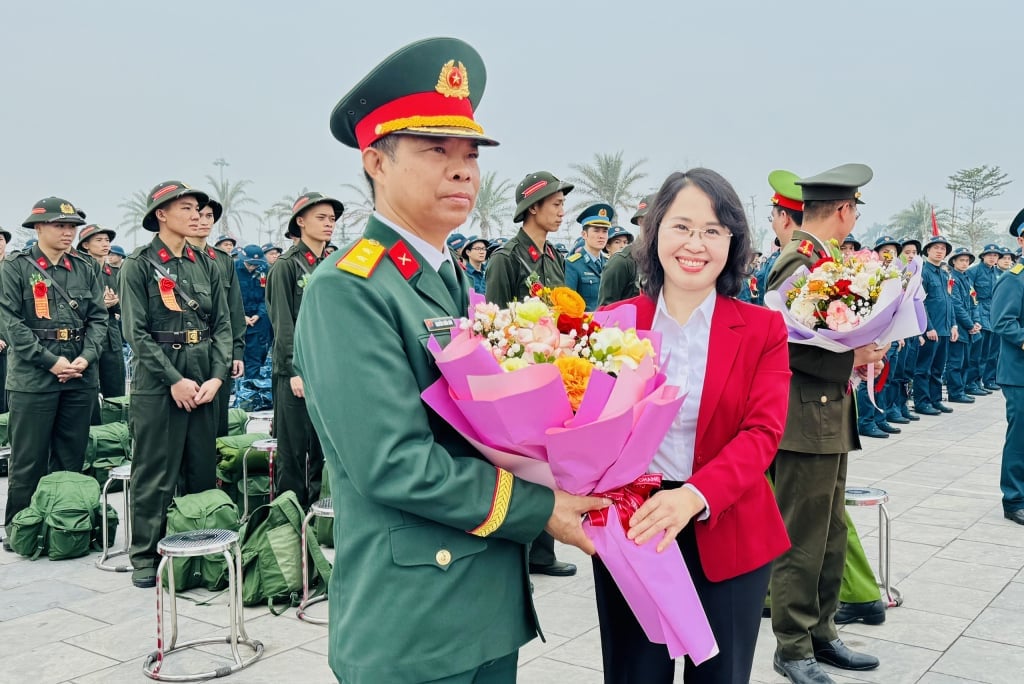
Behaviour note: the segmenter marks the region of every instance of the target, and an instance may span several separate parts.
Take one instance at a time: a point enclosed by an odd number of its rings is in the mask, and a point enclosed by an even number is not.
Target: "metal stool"
[[[143,673],[152,679],[167,681],[195,681],[222,677],[238,671],[250,665],[262,656],[264,649],[262,642],[250,638],[245,631],[242,598],[242,567],[238,533],[221,529],[209,529],[182,533],[166,537],[159,542],[157,551],[162,557],[157,570],[157,650],[148,655],[143,665]],[[171,637],[165,649],[163,638],[164,612],[162,587],[165,569],[172,558],[204,556],[219,553],[225,557],[228,574],[228,603],[230,636],[198,639],[178,644],[176,598],[173,568],[167,575],[171,612]],[[209,672],[194,674],[168,675],[160,671],[167,655],[191,647],[218,643],[229,643],[234,663]],[[243,661],[238,648],[239,643],[248,646],[255,653]]]
[[[323,518],[334,518],[332,498],[328,497],[319,500],[312,505],[309,512],[305,517],[301,529],[303,556],[303,595],[297,610],[297,618],[310,623],[323,625],[328,624],[328,620],[323,618],[315,618],[306,614],[306,609],[310,606],[328,599],[327,593],[311,598],[309,594],[309,552],[307,544],[307,537],[309,524],[314,517]]]
[[[95,564],[97,568],[108,571],[119,572],[127,572],[133,569],[130,564],[114,565],[105,564],[111,557],[128,554],[132,537],[130,493],[131,463],[127,463],[110,469],[102,490],[101,499],[102,554]],[[108,540],[107,514],[108,496],[108,491],[113,481],[122,481],[122,491],[124,499],[125,523],[125,540],[123,549],[114,553],[108,553],[113,540]]]
[[[887,492],[881,489],[868,487],[860,488],[847,487],[845,495],[845,502],[847,506],[877,506],[879,511],[879,546],[878,569],[880,581],[879,587],[884,590],[884,596],[888,608],[902,606],[903,600],[899,591],[891,585],[891,545],[890,526],[891,520],[886,505],[889,499]]]
[[[271,410],[265,410],[261,411],[256,411],[248,413],[249,419],[246,425],[246,433],[265,433],[270,434],[272,426],[274,412]]]
[[[243,511],[240,521],[244,522],[249,519],[248,468],[248,459],[249,451],[253,450],[266,452],[268,456],[269,501],[274,501],[274,458],[277,448],[277,438],[256,440],[246,451],[242,459],[242,477]]]

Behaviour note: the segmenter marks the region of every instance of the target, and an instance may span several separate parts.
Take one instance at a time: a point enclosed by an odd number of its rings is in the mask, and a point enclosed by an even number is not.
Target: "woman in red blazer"
[[[730,683],[749,682],[762,608],[769,581],[771,561],[789,548],[789,540],[765,473],[777,450],[786,420],[790,374],[786,329],[780,314],[735,300],[751,255],[749,231],[741,201],[728,181],[714,171],[700,168],[668,176],[645,218],[643,235],[634,253],[643,283],[641,296],[607,307],[611,309],[626,303],[637,306],[637,328],[661,332],[663,360],[668,357],[669,383],[680,385],[688,396],[649,470],[664,473],[663,486],[633,514],[628,535],[638,544],[657,543],[659,551],[677,542],[690,571],[721,652],[698,667],[686,658],[684,682]],[[594,557],[595,579],[606,683],[672,682],[675,666],[664,645],[650,643],[600,560]]]

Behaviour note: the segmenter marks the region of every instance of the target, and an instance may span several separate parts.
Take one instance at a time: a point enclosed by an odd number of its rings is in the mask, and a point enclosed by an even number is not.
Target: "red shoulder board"
[[[535,262],[540,259],[541,255],[540,253],[534,245],[529,245],[528,252],[532,260]]]
[[[814,253],[814,245],[812,241],[806,240],[802,240],[798,246],[797,251],[804,256],[809,257]]]
[[[49,263],[45,257],[42,256],[37,259],[37,262],[41,268],[46,269],[49,267]]]
[[[402,276],[407,280],[419,270],[419,265],[415,258],[413,257],[404,241],[398,240],[388,251],[388,255],[395,264]]]
[[[172,258],[166,248],[161,248],[157,254],[160,259],[162,263],[167,263]]]
[[[207,246],[206,248],[206,252],[207,254],[210,258],[215,260],[217,258],[216,253],[217,249],[216,251],[213,247]]]
[[[190,261],[195,262],[195,253],[190,247],[186,246],[184,252],[184,254]]]
[[[316,265],[316,259],[312,252],[308,251],[304,251],[304,256],[309,265],[314,266]]]
[[[73,270],[72,269],[72,265],[70,260],[66,255],[63,259],[63,266],[69,271]]]
[[[103,271],[108,276],[112,275],[112,270],[108,264],[104,264]]]

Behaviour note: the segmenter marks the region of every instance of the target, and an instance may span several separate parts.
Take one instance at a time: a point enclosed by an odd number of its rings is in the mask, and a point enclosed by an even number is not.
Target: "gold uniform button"
[[[825,405],[828,401],[828,399],[826,395],[822,395],[820,398],[820,402]]]
[[[446,549],[442,549],[437,552],[435,556],[435,560],[437,564],[443,567],[447,566],[451,562],[452,558],[451,553]]]

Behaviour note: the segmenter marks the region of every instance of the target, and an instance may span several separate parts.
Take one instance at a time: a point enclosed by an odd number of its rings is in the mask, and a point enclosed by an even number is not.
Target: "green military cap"
[[[518,223],[523,221],[527,211],[531,206],[560,191],[566,195],[574,189],[574,185],[560,180],[551,173],[544,171],[539,171],[526,175],[518,185],[515,192],[516,209],[513,222]]]
[[[865,185],[872,179],[873,175],[871,168],[863,164],[850,163],[839,166],[814,176],[800,179],[794,182],[803,189],[803,201],[822,201],[854,199],[857,204],[861,204],[859,188]]]
[[[83,227],[80,231],[76,248],[81,251],[85,242],[95,235],[103,233],[107,235],[112,242],[116,236],[116,232],[111,229],[100,226],[96,224],[90,224]]]
[[[201,207],[210,201],[207,194],[194,189],[190,186],[180,181],[170,180],[161,183],[153,187],[149,193],[147,210],[142,222],[143,228],[152,232],[159,232],[159,225],[155,215],[156,210],[174,200],[186,196],[195,196]]]
[[[476,50],[462,40],[441,37],[417,41],[398,50],[378,65],[338,102],[331,114],[330,125],[333,136],[345,145],[363,150],[382,137],[395,133],[440,137],[467,137],[487,145],[498,145],[496,141],[485,136],[483,129],[473,118],[486,84],[486,72],[482,59]]]
[[[311,207],[321,203],[328,203],[334,208],[336,220],[340,218],[344,211],[344,205],[340,201],[326,196],[318,192],[307,192],[299,197],[293,205],[292,210],[292,215],[289,221],[286,236],[300,238],[301,236],[300,228],[297,223],[297,219],[299,215]]]
[[[1014,218],[1009,225],[1009,232],[1012,237],[1021,237],[1024,233],[1024,209],[1022,209]]]
[[[778,206],[795,211],[803,211],[803,190],[797,183],[799,177],[791,171],[779,169],[769,173],[768,181],[774,192],[771,201],[772,206]]]
[[[649,208],[653,203],[656,193],[651,193],[641,199],[635,212],[630,221],[634,225],[639,225],[640,219],[644,217],[648,212]]]
[[[85,222],[71,203],[64,199],[57,197],[47,197],[35,203],[28,218],[21,225],[26,228],[32,228],[34,224],[43,223],[66,223],[74,225],[81,225]]]

